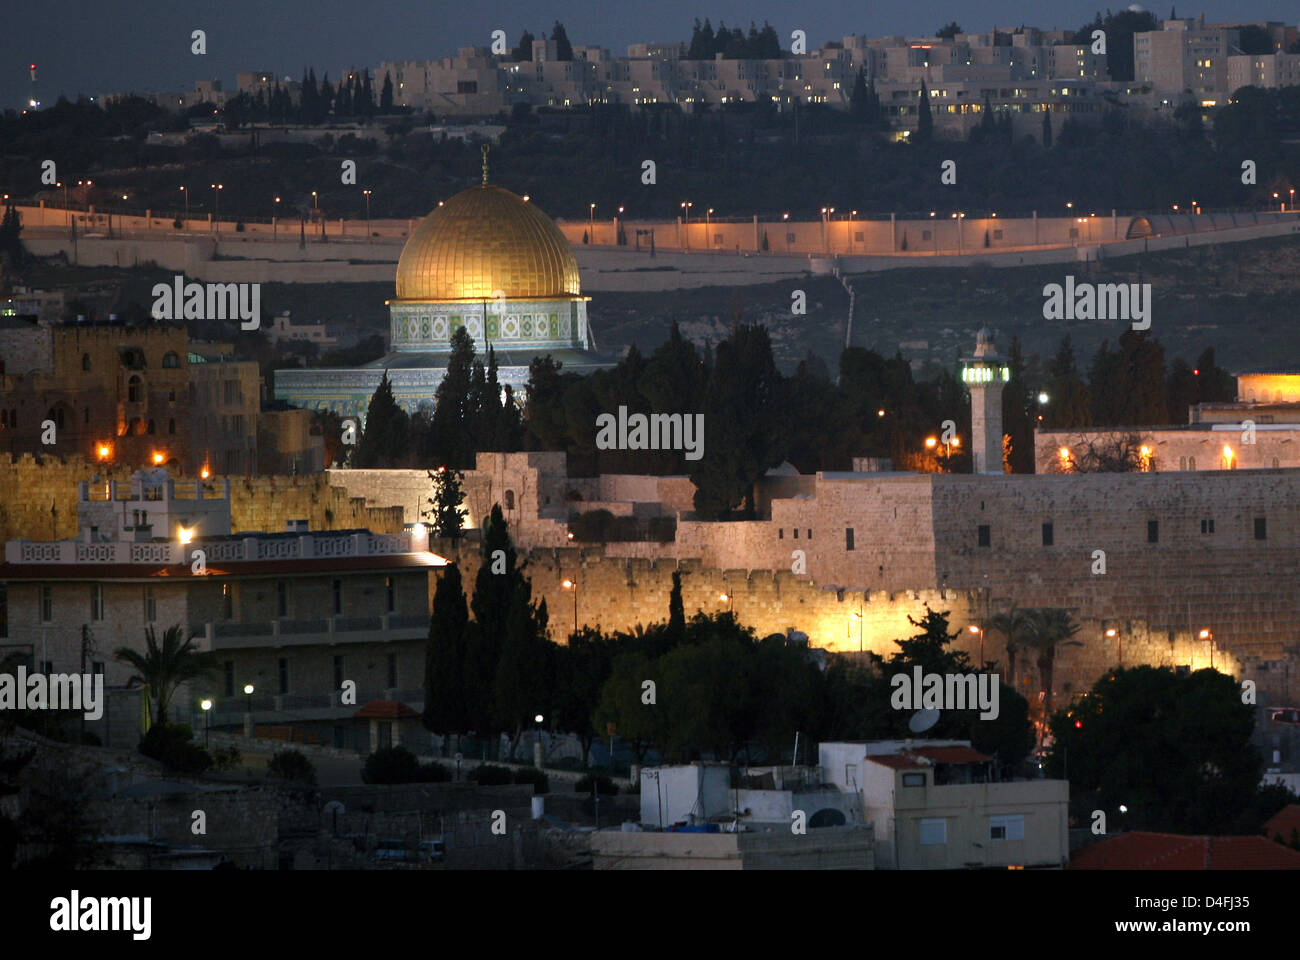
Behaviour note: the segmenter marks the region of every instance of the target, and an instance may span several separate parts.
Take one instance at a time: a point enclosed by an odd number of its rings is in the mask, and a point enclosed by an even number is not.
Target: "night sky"
[[[28,63],[38,64],[41,99],[46,106],[63,94],[189,90],[197,79],[221,78],[232,91],[236,70],[267,70],[299,78],[307,64],[336,78],[343,68],[376,65],[381,59],[434,59],[453,54],[458,46],[488,44],[491,30],[504,29],[512,45],[525,27],[538,35],[559,18],[574,45],[597,44],[621,56],[631,42],[688,40],[695,17],[747,27],[750,20],[772,22],[788,48],[790,30],[804,28],[811,48],[851,33],[929,35],[952,19],[971,32],[1024,24],[1047,28],[1077,28],[1106,6],[1098,0],[951,0],[942,3],[890,0],[856,3],[843,0],[709,0],[705,3],[674,0],[553,0],[547,4],[488,0],[422,3],[405,0],[228,0],[222,2],[176,3],[165,0],[44,0],[40,3],[7,5],[0,34],[0,107],[24,106],[30,92]],[[1207,21],[1276,20],[1295,22],[1298,9],[1292,0],[1206,0],[1179,10],[1182,16],[1205,14]],[[198,27],[207,31],[208,53],[203,58],[190,53],[190,32]],[[1152,12],[1167,18],[1169,0],[1161,0]]]

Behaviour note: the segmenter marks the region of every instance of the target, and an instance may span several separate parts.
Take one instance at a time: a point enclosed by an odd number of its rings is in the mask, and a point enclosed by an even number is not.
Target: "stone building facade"
[[[130,326],[118,324],[32,324],[14,318],[0,330],[0,412],[0,451],[12,454],[27,452],[105,460],[114,459],[140,466],[152,462],[154,453],[162,453],[164,463],[180,460],[190,443],[189,365],[185,327],[168,325]],[[43,442],[52,435],[42,424],[54,421],[53,443]]]
[[[0,660],[13,655],[45,674],[83,672],[103,673],[110,702],[127,695],[132,668],[113,656],[120,646],[143,651],[148,629],[160,637],[175,624],[219,661],[214,675],[181,688],[172,704],[172,720],[198,726],[284,720],[284,711],[298,711],[295,719],[345,718],[373,699],[397,699],[396,691],[420,687],[429,613],[429,567],[441,564],[421,527],[385,534],[362,530],[312,532],[300,523],[281,533],[230,533],[230,485],[222,494],[199,482],[178,484],[161,471],[140,471],[128,485],[82,483],[78,508],[80,535],[77,540],[8,541],[0,568]],[[129,724],[104,722],[92,725],[106,742],[132,744],[140,731]],[[354,683],[354,704],[339,700],[344,680]],[[214,700],[213,714],[205,718],[197,706],[204,695]],[[242,691],[251,682],[252,698]]]

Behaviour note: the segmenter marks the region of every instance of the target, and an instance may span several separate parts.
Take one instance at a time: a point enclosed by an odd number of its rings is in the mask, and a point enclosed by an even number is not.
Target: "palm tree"
[[[177,688],[182,684],[205,675],[215,667],[212,655],[201,651],[195,647],[193,638],[185,639],[185,630],[179,623],[166,630],[161,646],[157,643],[153,627],[146,628],[146,650],[143,654],[128,647],[120,647],[115,654],[116,659],[133,667],[136,672],[128,682],[138,681],[147,686],[150,697],[157,702],[155,724],[166,725],[169,703]]]
[[[1015,690],[1017,681],[1016,670],[1016,662],[1019,651],[1026,646],[1026,631],[1028,611],[1018,608],[1013,604],[1009,609],[994,615],[990,618],[988,627],[1003,635],[1006,645],[1009,681],[1009,685]]]
[[[1026,646],[1038,652],[1036,661],[1045,690],[1044,704],[1045,718],[1051,717],[1054,660],[1057,648],[1064,645],[1081,646],[1081,642],[1069,639],[1080,631],[1081,625],[1074,622],[1069,611],[1062,608],[1036,608],[1027,612],[1025,628]]]

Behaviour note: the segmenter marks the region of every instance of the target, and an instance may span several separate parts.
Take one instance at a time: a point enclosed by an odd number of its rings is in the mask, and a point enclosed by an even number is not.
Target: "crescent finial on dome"
[[[488,159],[489,147],[486,143],[481,146],[482,162],[482,183],[485,187],[488,183]]]

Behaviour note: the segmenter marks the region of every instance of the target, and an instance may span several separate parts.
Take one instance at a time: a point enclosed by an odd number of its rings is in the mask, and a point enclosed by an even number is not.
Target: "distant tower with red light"
[[[40,106],[37,87],[37,69],[35,63],[29,64],[30,80],[31,90],[30,88],[29,108],[35,109]]]

